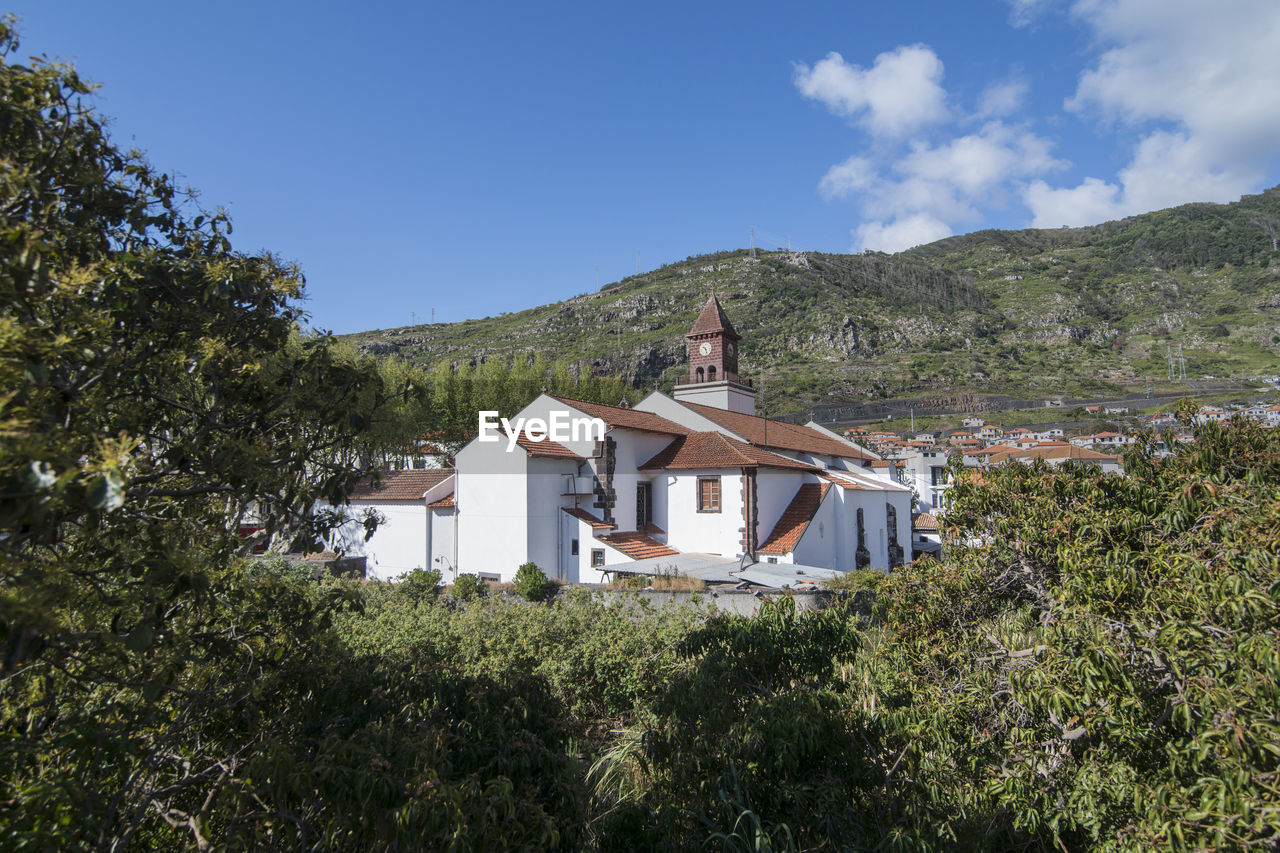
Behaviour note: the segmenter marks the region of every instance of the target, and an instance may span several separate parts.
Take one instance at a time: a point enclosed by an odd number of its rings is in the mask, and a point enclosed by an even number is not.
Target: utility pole
[[[756,259],[754,240],[754,227],[750,227],[750,251],[749,255],[751,259]]]
[[[761,387],[760,391],[762,416],[764,420],[764,438],[763,445],[767,447],[767,430],[768,420],[766,400],[766,371],[762,366],[761,371]]]
[[[638,249],[636,259],[636,275],[640,274],[640,252]]]
[[[411,311],[411,326],[416,325],[416,316],[415,312]]]

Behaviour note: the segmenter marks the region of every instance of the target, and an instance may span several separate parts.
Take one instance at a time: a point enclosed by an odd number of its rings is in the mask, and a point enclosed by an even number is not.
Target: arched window
[[[714,365],[708,367],[708,381],[715,381],[716,377],[716,369]]]
[[[704,370],[701,366],[696,369],[696,382],[701,383],[705,381]]]

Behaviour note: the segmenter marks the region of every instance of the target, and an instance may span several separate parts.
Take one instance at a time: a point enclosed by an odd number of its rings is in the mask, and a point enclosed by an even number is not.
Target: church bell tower
[[[755,414],[755,389],[740,381],[738,369],[738,343],[741,337],[734,329],[714,293],[704,306],[690,332],[685,335],[689,345],[689,376],[687,384],[675,386],[674,393],[675,399],[747,414]]]

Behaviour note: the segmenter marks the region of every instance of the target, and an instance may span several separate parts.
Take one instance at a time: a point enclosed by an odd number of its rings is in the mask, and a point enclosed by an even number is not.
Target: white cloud
[[[998,206],[1008,199],[1020,197],[1023,182],[1067,165],[1051,156],[1049,142],[1027,130],[996,121],[987,123],[979,132],[953,138],[937,146],[916,142],[895,161],[878,166],[870,158],[857,156],[831,168],[818,185],[827,198],[856,198],[864,215],[872,221],[855,231],[856,248],[912,245],[951,234],[953,225],[978,221],[981,207]]]
[[[1009,23],[1016,28],[1023,28],[1032,25],[1052,2],[1052,0],[1007,0],[1010,10]]]
[[[955,138],[937,148],[919,145],[897,166],[898,170],[912,176],[952,185],[967,196],[974,197],[1012,179],[1041,174],[1066,165],[1050,156],[1051,143],[1028,131],[1015,129],[1001,122],[990,122],[978,133]]]
[[[1030,188],[1025,196],[1038,224],[1082,224],[1103,218],[1113,218],[1193,201],[1229,201],[1258,188],[1277,156],[1276,141],[1280,133],[1280,2],[1261,0],[1079,0],[1071,11],[1092,30],[1103,51],[1096,63],[1082,74],[1075,94],[1065,102],[1069,110],[1140,130],[1132,159],[1111,184],[1093,176],[1071,189]]]
[[[979,118],[1000,117],[1011,115],[1021,108],[1030,88],[1024,79],[1011,79],[993,84],[984,91],[979,101],[978,114]]]
[[[893,219],[888,223],[877,221],[865,223],[852,231],[856,249],[870,249],[893,253],[950,236],[953,232],[947,224],[925,213],[919,213]]]
[[[1096,178],[1086,178],[1083,183],[1074,188],[1054,189],[1042,180],[1032,181],[1025,193],[1025,201],[1034,213],[1033,228],[1052,228],[1093,224],[1117,218],[1120,214],[1119,187]]]
[[[943,65],[934,52],[924,45],[911,45],[878,55],[869,70],[847,63],[839,53],[832,52],[813,66],[796,63],[794,78],[795,85],[804,96],[821,102],[838,115],[861,122],[874,135],[888,137],[900,137],[947,118],[946,95],[940,84],[943,75]]]
[[[860,190],[864,190],[874,185],[878,179],[875,167],[871,160],[865,157],[854,156],[830,168],[819,183],[819,191],[826,199],[845,198]]]

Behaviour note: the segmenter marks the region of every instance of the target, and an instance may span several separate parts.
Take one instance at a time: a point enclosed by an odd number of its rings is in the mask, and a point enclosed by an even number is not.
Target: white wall
[[[371,501],[350,504],[346,509],[349,521],[336,530],[331,538],[330,547],[350,556],[366,556],[366,576],[372,579],[389,580],[414,569],[429,567],[426,539],[427,510],[421,501],[411,502]],[[359,520],[363,515],[366,508],[372,508],[385,519],[368,541],[364,541],[364,529]]]
[[[452,582],[455,575],[453,568],[455,561],[455,517],[452,508],[429,509],[431,529],[430,545],[431,549],[431,567],[439,570],[446,582]]]
[[[795,564],[817,567],[846,569],[844,555],[839,550],[841,517],[839,499],[834,494],[834,486],[827,493],[795,548],[793,554]]]
[[[740,556],[742,539],[739,529],[743,526],[742,477],[739,469],[718,469],[662,472],[659,480],[663,481],[667,494],[668,544],[681,552],[700,552],[732,557]],[[721,482],[721,511],[717,513],[701,513],[697,511],[697,480],[699,476],[718,476]]]
[[[458,515],[458,571],[466,573],[498,573],[505,580],[512,578],[517,567],[528,559],[528,503],[527,472],[529,459],[522,449],[507,453],[505,443],[481,443],[474,440],[457,454],[455,462],[455,502]]]
[[[559,571],[561,538],[560,525],[561,507],[572,505],[572,497],[563,496],[566,477],[577,472],[577,463],[571,460],[540,457],[528,459],[527,500],[528,523],[526,556],[518,562],[494,569],[502,574],[505,581],[509,572],[512,578],[521,563],[531,561],[550,577],[555,577]]]
[[[757,468],[757,524],[758,544],[762,546],[772,533],[777,523],[796,494],[801,484],[808,479],[802,472]]]

